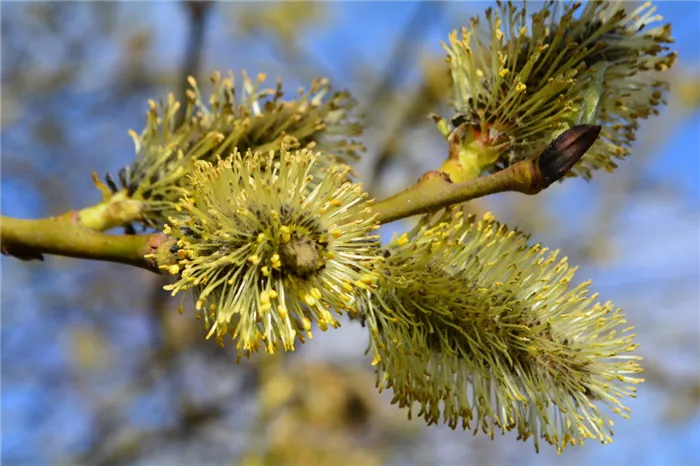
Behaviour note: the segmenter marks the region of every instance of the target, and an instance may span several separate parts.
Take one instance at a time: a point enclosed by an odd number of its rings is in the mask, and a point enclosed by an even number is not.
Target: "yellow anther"
[[[291,238],[291,231],[288,226],[283,226],[280,228],[280,232],[282,235],[282,242],[285,243],[289,242]]]
[[[278,269],[281,267],[281,262],[279,254],[273,254],[273,255],[271,258],[272,267]]]
[[[375,280],[377,278],[373,275],[368,273],[362,275],[359,280],[361,282],[368,285],[372,284]]]
[[[305,316],[302,320],[302,324],[304,328],[307,332],[310,331],[311,327],[311,320],[306,317]]]
[[[311,294],[308,294],[304,296],[304,302],[309,306],[313,306],[315,305],[317,301],[316,300]]]

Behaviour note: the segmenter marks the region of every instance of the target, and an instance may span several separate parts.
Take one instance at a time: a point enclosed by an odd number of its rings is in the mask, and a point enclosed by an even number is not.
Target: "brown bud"
[[[597,125],[577,125],[565,131],[561,134],[553,141],[549,145],[538,158],[537,163],[538,168],[542,177],[543,189],[565,176],[595,142],[597,139],[601,130],[601,126]]]

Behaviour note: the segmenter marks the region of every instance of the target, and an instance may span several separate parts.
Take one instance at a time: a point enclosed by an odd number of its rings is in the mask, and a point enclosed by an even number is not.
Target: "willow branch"
[[[79,216],[74,212],[62,216],[33,220],[16,219],[4,216],[0,217],[0,248],[3,254],[9,255],[25,260],[43,260],[43,254],[51,254],[77,258],[107,261],[125,264],[160,273],[159,266],[168,266],[172,255],[168,252],[175,243],[174,239],[162,234],[138,235],[110,235],[92,230],[81,223]]]
[[[446,173],[436,171],[428,172],[413,186],[389,198],[375,204],[373,211],[378,217],[379,223],[387,223],[414,215],[434,212],[444,207],[497,193],[512,191],[533,195],[538,193],[566,175],[574,165],[595,142],[601,130],[601,126],[585,125],[578,125],[564,132],[551,143],[537,159],[522,161],[496,173],[455,184]]]
[[[175,239],[163,234],[139,235],[110,235],[97,231],[124,221],[125,216],[138,214],[139,206],[128,199],[119,199],[117,194],[102,204],[56,217],[34,220],[24,220],[0,216],[0,248],[3,254],[11,255],[24,260],[43,260],[43,254],[49,254],[127,264],[159,273],[174,263],[175,257],[171,250],[175,244]],[[600,131],[600,126],[580,125],[566,131],[553,141],[537,159],[520,162],[494,174],[456,183],[446,173],[438,171],[429,172],[414,186],[375,205],[373,209],[382,224],[417,214],[433,212],[450,205],[496,193],[509,191],[536,194],[564,176],[596,140]]]

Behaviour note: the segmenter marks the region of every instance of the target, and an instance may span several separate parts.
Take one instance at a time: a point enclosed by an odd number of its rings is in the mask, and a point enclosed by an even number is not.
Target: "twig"
[[[43,253],[85,259],[99,260],[126,264],[160,273],[159,266],[169,264],[171,255],[169,250],[175,243],[174,239],[162,234],[138,235],[110,235],[92,230],[84,226],[76,213],[72,212],[61,216],[34,220],[17,219],[4,216],[0,217],[0,248],[3,254],[9,255],[25,260],[43,260]],[[156,257],[143,257],[152,254]]]
[[[207,20],[213,3],[206,1],[189,1],[182,4],[186,10],[188,22],[188,35],[183,60],[180,82],[181,86],[178,92],[180,101],[186,102],[187,80],[187,76],[192,76],[197,77],[200,71],[203,52]],[[180,110],[176,127],[182,125],[184,118],[184,109]]]
[[[396,76],[403,76],[407,74],[407,68],[410,60],[419,54],[414,51],[422,41],[423,36],[427,33],[431,22],[439,18],[443,6],[441,2],[422,1],[417,6],[412,16],[406,25],[397,41],[389,62],[385,67],[382,79],[370,93],[367,102],[380,103],[384,97],[388,95]]]
[[[454,184],[446,173],[435,171],[428,172],[412,187],[378,203],[373,207],[373,211],[378,217],[378,221],[383,224],[418,214],[433,212],[448,206],[496,193],[512,191],[528,194],[536,194],[564,176],[593,144],[599,135],[601,126],[580,125],[567,130],[554,140],[537,159],[522,161],[494,174]]]
[[[433,212],[448,206],[491,194],[508,191],[536,194],[564,176],[598,138],[600,126],[580,125],[566,131],[556,138],[536,160],[523,161],[494,174],[455,184],[446,173],[437,171],[428,172],[416,185],[375,205],[373,209],[380,223],[386,223],[417,214]],[[2,252],[26,260],[43,260],[43,254],[53,254],[71,257],[123,263],[158,272],[173,264],[176,259],[170,249],[175,245],[175,239],[162,234],[117,236],[94,231],[84,225],[78,212],[72,212],[61,216],[36,220],[22,220],[1,216],[0,235]]]

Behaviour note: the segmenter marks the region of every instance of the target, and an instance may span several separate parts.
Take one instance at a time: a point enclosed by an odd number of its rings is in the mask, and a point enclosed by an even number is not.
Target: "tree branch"
[[[378,215],[378,221],[383,224],[418,214],[433,212],[450,205],[460,203],[488,195],[503,192],[512,191],[535,195],[563,177],[595,142],[601,130],[600,126],[580,125],[567,130],[554,140],[537,159],[521,161],[499,172],[459,183],[453,183],[447,173],[436,171],[427,172],[414,186],[374,205],[373,212]]]
[[[131,265],[158,273],[162,273],[158,266],[170,265],[172,254],[168,251],[175,243],[174,239],[162,234],[140,235],[110,235],[92,230],[81,223],[79,215],[74,211],[60,216],[35,220],[16,219],[4,216],[0,217],[0,248],[3,254],[13,256],[23,260],[43,260],[43,254],[52,254],[77,258],[107,261]],[[154,255],[146,259],[145,255]]]
[[[175,239],[163,234],[139,235],[110,235],[94,230],[111,224],[112,219],[121,217],[108,209],[121,204],[107,202],[94,207],[50,218],[35,220],[23,220],[0,216],[0,248],[3,254],[11,255],[24,260],[43,260],[43,254],[52,254],[78,258],[108,261],[131,265],[159,273],[175,263],[176,258],[170,249],[177,245]],[[433,212],[448,206],[491,194],[509,191],[536,194],[564,176],[598,138],[600,126],[580,125],[567,130],[554,140],[537,159],[522,161],[494,174],[456,183],[452,182],[450,175],[441,171],[432,171],[423,176],[416,185],[375,205],[373,209],[380,223],[386,223],[417,214]]]

